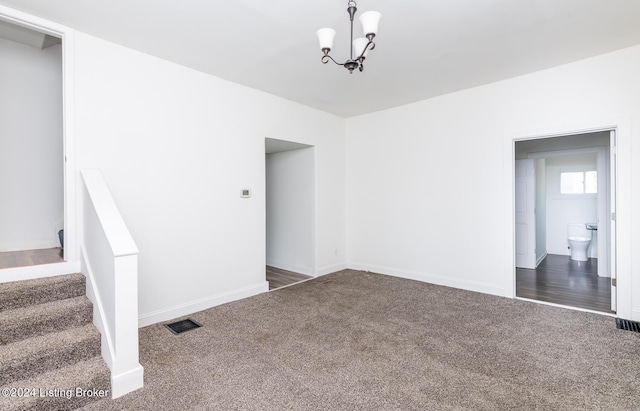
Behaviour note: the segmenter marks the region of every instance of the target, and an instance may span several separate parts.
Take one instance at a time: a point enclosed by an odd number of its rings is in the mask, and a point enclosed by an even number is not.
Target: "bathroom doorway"
[[[615,275],[615,222],[611,217],[615,211],[615,132],[607,130],[589,133],[522,140],[515,141],[515,167],[514,171],[515,191],[515,269],[516,297],[547,303],[610,314],[614,314],[616,310]],[[572,240],[573,249],[569,248],[568,227],[581,228],[582,244],[588,243],[585,256],[579,253],[577,243]]]
[[[270,290],[279,288],[312,278],[315,274],[316,258],[315,214],[315,148],[309,145],[288,141],[265,138],[266,210],[266,279],[269,283]]]

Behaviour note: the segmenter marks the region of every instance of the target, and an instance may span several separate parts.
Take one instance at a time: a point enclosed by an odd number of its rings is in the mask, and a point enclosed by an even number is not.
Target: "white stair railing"
[[[94,303],[94,322],[102,334],[102,355],[111,372],[112,399],[143,387],[143,368],[139,363],[138,318],[138,249],[121,216],[99,169],[85,169],[80,172],[84,181],[83,192],[83,217],[81,247],[82,271],[87,278],[87,295]]]

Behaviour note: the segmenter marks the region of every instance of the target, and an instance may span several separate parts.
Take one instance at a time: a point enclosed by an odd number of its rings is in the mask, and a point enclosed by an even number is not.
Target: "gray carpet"
[[[205,327],[175,336],[159,323],[140,330],[140,360],[145,369],[145,388],[116,400],[106,399],[90,405],[86,409],[205,410],[257,409],[262,410],[447,410],[451,409],[640,410],[640,334],[615,329],[614,318],[481,294],[380,275],[349,270],[311,280],[304,283],[190,315]]]
[[[74,409],[94,401],[96,397],[48,394],[49,391],[74,392],[76,388],[110,390],[110,373],[101,356],[101,335],[92,323],[93,313],[92,303],[85,297],[86,281],[82,274],[65,275],[0,284],[0,393],[0,409],[4,411],[21,410],[61,410]]]

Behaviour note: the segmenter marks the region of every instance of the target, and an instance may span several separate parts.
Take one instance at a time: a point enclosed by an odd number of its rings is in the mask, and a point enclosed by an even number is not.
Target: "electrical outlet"
[[[337,255],[338,257],[338,249],[336,248],[334,252],[336,257]]]

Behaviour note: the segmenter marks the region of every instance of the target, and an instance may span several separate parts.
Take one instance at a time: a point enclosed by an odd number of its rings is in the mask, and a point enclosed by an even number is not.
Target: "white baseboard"
[[[139,366],[124,373],[117,375],[112,374],[111,378],[112,400],[143,387],[143,379],[144,371],[142,366]]]
[[[569,250],[565,250],[564,249],[560,250],[547,250],[547,254],[557,255],[570,256],[571,254]],[[597,252],[592,252],[592,247],[589,248],[588,257],[591,258],[598,258]]]
[[[138,323],[139,327],[143,327],[164,321],[190,314],[230,302],[260,294],[269,290],[269,285],[267,280],[258,284],[197,300],[178,305],[153,312],[140,315]]]
[[[306,275],[315,276],[314,268],[308,267],[298,266],[290,264],[274,261],[266,261],[266,265],[269,266],[280,269],[290,271],[297,273]]]
[[[634,321],[640,321],[640,311],[636,310],[634,310],[633,309],[631,317],[632,316],[631,320]]]
[[[329,274],[347,269],[347,264],[345,263],[340,263],[342,264],[338,264],[322,267],[318,267],[316,276],[320,276],[324,275]]]
[[[348,269],[361,270],[424,282],[432,284],[439,285],[466,290],[500,296],[505,296],[505,290],[499,287],[495,287],[487,284],[473,281],[463,280],[442,276],[387,267],[383,267],[359,263],[348,263]]]
[[[546,251],[536,262],[536,267],[547,257],[548,253]]]
[[[80,272],[80,261],[75,261],[71,262],[64,262],[24,267],[7,268],[0,270],[0,283],[27,280],[76,273]]]
[[[315,270],[307,267],[302,267],[291,265],[284,263],[271,261],[267,261],[266,265],[276,268],[316,277],[347,269],[347,264],[343,263],[316,268]]]

